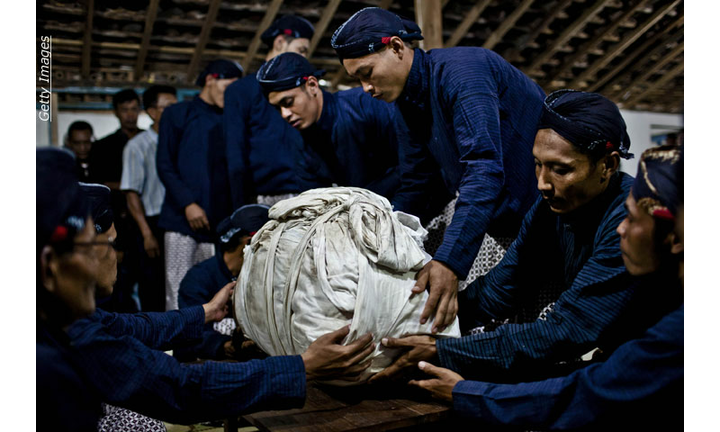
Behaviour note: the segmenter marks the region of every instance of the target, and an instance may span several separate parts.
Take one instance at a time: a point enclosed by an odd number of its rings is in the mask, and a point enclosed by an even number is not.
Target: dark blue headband
[[[234,61],[221,59],[210,62],[196,80],[196,85],[200,87],[204,87],[207,75],[212,75],[218,79],[223,79],[238,78],[242,76],[243,70],[242,66],[238,63]]]
[[[272,46],[275,37],[282,34],[296,38],[303,38],[312,39],[314,32],[314,28],[308,20],[294,15],[286,15],[273,22],[261,35],[261,40],[268,46]]]
[[[393,36],[400,37],[403,41],[422,40],[421,30],[417,24],[410,20],[401,17],[384,9],[376,7],[368,7],[359,11],[352,16],[335,31],[331,39],[331,44],[341,61],[347,58],[358,58],[378,51],[388,44]]]
[[[256,76],[257,80],[266,94],[272,92],[287,90],[298,87],[307,81],[308,77],[313,76],[318,78],[325,74],[325,70],[316,70],[305,57],[296,53],[287,52],[279,55],[262,65]]]
[[[629,152],[630,140],[626,130],[626,125],[616,105],[611,101],[599,94],[566,89],[556,91],[547,96],[544,102],[541,118],[538,125],[538,129],[550,128],[575,145],[591,152],[597,152],[600,148],[610,151],[618,151],[621,157],[629,159],[634,156]]]

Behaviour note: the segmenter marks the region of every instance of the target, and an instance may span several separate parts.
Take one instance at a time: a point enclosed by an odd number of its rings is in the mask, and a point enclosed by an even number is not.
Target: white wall
[[[636,157],[629,160],[622,160],[621,165],[621,170],[635,176],[637,169],[637,165],[639,158],[643,151],[653,146],[651,139],[652,135],[662,133],[663,130],[676,130],[682,128],[684,124],[684,119],[682,114],[666,114],[638,111],[621,110],[621,113],[626,123],[631,142],[630,150]]]
[[[112,111],[60,111],[57,117],[59,138],[58,143],[62,145],[69,126],[75,121],[82,120],[88,122],[93,128],[95,138],[100,139],[116,131],[120,127],[119,122]],[[36,115],[36,146],[45,146],[50,144],[49,123],[38,120]],[[152,121],[146,113],[142,112],[139,116],[138,121],[139,128],[146,129],[150,127]]]

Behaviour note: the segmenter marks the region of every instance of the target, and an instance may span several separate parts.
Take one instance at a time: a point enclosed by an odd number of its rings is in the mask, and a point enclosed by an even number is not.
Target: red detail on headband
[[[667,220],[672,221],[676,220],[675,219],[674,215],[667,209],[657,209],[653,211],[653,216],[658,218]]]
[[[609,141],[607,141],[606,144],[606,148],[607,150],[611,150],[614,149],[614,145]]]
[[[258,232],[256,231],[252,231],[254,232],[250,232],[249,235],[251,237],[252,237]]]
[[[58,242],[62,241],[66,239],[68,234],[68,229],[64,226],[57,226],[53,232],[50,239],[51,242]]]
[[[307,81],[309,77],[308,76],[305,76],[301,77],[302,80]]]
[[[284,29],[283,32],[285,35],[292,35],[293,33],[294,32],[290,29]]]
[[[217,73],[214,73],[210,74],[210,75],[217,79],[219,76],[219,74]]]
[[[381,43],[385,44],[389,44],[389,43],[391,39],[391,37],[382,37],[381,39]]]

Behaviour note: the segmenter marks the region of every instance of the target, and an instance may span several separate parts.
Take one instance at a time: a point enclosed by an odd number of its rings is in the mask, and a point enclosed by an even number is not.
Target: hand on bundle
[[[435,378],[420,380],[411,380],[409,384],[423,389],[429,391],[434,398],[450,402],[452,402],[452,393],[453,389],[458,382],[464,380],[462,376],[448,369],[437,367],[427,362],[422,361],[418,365],[419,369],[423,372]]]
[[[333,332],[326,334],[314,341],[302,355],[308,380],[319,379],[341,379],[349,381],[357,381],[361,374],[371,365],[371,359],[365,360],[375,349],[372,336],[368,333],[357,340],[345,346],[341,345],[342,340],[349,334],[350,326],[348,325]]]
[[[228,301],[237,282],[233,281],[226,285],[216,293],[214,297],[207,303],[203,305],[205,313],[205,323],[214,322],[220,322],[229,312]]]
[[[401,338],[389,338],[381,340],[384,347],[391,348],[396,348],[405,349],[406,351],[384,370],[371,378],[368,383],[378,383],[385,380],[398,379],[404,375],[407,371],[414,371],[415,366],[421,361],[435,360],[437,358],[436,341],[434,337],[418,335],[419,336],[408,336]]]
[[[226,358],[241,361],[248,361],[254,359],[262,359],[267,357],[267,354],[260,349],[255,342],[245,337],[239,327],[233,333],[232,340],[225,342],[223,347]]]
[[[417,294],[422,293],[427,287],[429,290],[429,296],[424,309],[421,315],[421,324],[425,324],[434,312],[435,315],[432,331],[433,334],[443,330],[454,321],[458,311],[457,295],[458,291],[458,279],[454,272],[442,262],[430,260],[417,275],[417,281],[411,292]]]

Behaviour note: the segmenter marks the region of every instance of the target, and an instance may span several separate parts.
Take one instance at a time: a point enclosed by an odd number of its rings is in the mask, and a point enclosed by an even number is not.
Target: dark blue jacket
[[[101,405],[98,396],[84,375],[82,366],[74,360],[69,337],[62,331],[49,326],[41,320],[36,321],[36,394],[37,424],[38,430],[48,430],[72,432],[96,431],[98,422],[102,415]]]
[[[232,213],[227,174],[227,164],[222,135],[222,110],[206,103],[197,96],[191,101],[181,102],[169,107],[163,112],[159,132],[157,156],[157,166],[158,174],[166,189],[166,193],[157,225],[166,230],[191,236],[198,241],[211,242],[216,225],[223,219]],[[197,203],[206,213],[211,227],[209,232],[196,232],[192,230],[186,218],[184,208],[191,203]]]
[[[631,277],[625,268],[616,230],[627,214],[624,204],[634,179],[623,172],[613,176],[605,192],[573,212],[563,215],[555,214],[541,197],[528,213],[518,235],[499,264],[459,294],[461,326],[466,329],[489,323],[491,319],[502,320],[513,317],[524,309],[532,310],[524,322],[503,324],[494,331],[454,339],[438,340],[437,347],[440,363],[466,377],[512,381],[544,378],[558,370],[557,363],[573,361],[598,346],[608,353],[625,341],[639,336],[663,316],[678,307],[683,300],[675,286],[661,285],[653,289],[653,282],[664,277],[649,276],[641,278]],[[540,310],[552,302],[552,306],[543,319],[537,319]]]
[[[217,292],[228,283],[232,281],[233,277],[224,261],[222,252],[218,251],[214,256],[193,266],[186,274],[180,284],[178,296],[178,302],[181,309],[193,306],[202,305],[210,301]],[[225,342],[230,341],[232,337],[216,332],[213,328],[213,323],[204,325],[202,336],[194,343],[184,347],[179,347],[174,350],[173,354],[182,361],[194,360],[195,358],[212,359],[223,359],[222,349]]]
[[[433,258],[448,265],[460,278],[465,278],[487,233],[500,237],[513,237],[517,232],[523,217],[537,196],[532,148],[545,94],[538,85],[494,52],[480,48],[461,47],[428,51],[417,49],[405,87],[397,102],[410,134],[409,144],[399,150],[403,184],[393,200],[397,209],[412,213],[415,205],[423,202],[428,180],[427,160],[433,158],[439,166],[447,188],[453,193],[459,192],[453,219],[445,232],[444,241]]]
[[[301,132],[306,145],[313,147],[328,165],[334,182],[341,186],[353,186],[365,188],[391,199],[401,184],[398,163],[398,135],[395,131],[394,120],[396,109],[393,105],[375,99],[358,87],[353,89],[332,94],[323,90],[323,108],[319,121]]]
[[[201,364],[182,364],[163,352],[186,339],[196,337],[201,333],[204,322],[204,311],[200,305],[189,308],[161,313],[115,314],[98,310],[91,317],[75,321],[68,330],[72,345],[73,358],[98,395],[97,400],[132,410],[165,422],[187,424],[232,417],[249,410],[285,409],[302,406],[305,394],[306,376],[301,356],[276,356],[261,361],[255,360],[242,363],[209,361]]]
[[[588,366],[569,375],[538,382],[530,382],[511,385],[462,380],[456,384],[452,392],[454,410],[462,416],[476,418],[484,424],[522,427],[522,430],[663,430],[683,430],[684,344],[684,304],[663,318],[643,335],[620,346],[606,361]]]
[[[223,116],[224,132],[224,141],[226,146],[232,203],[234,208],[253,202],[256,195],[277,195],[289,193],[297,193],[313,188],[331,186],[329,174],[317,154],[304,146],[300,133],[289,125],[269,103],[263,93],[253,73],[231,84],[225,91],[225,103]]]

